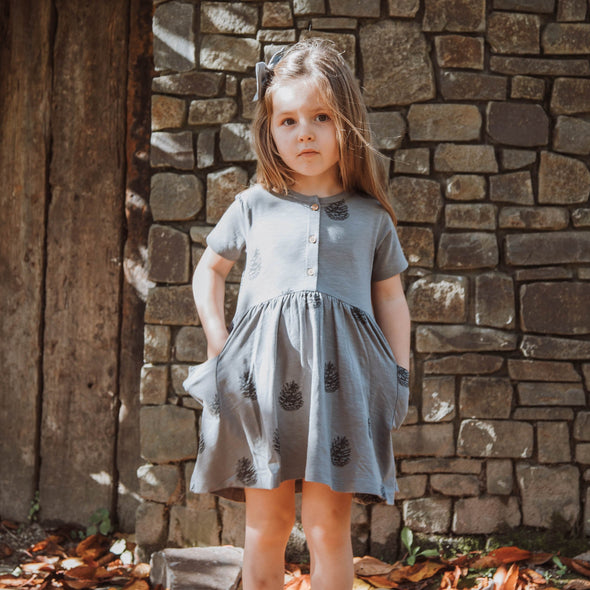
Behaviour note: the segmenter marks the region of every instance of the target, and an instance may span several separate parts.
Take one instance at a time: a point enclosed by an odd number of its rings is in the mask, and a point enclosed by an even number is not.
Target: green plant
[[[99,508],[94,512],[90,518],[90,523],[86,530],[87,537],[95,534],[100,533],[106,536],[113,531],[112,523],[111,523],[109,511],[104,508]]]
[[[28,515],[28,520],[31,522],[37,522],[38,516],[40,509],[40,505],[39,492],[40,491],[36,490],[33,498],[31,504]]]
[[[427,549],[420,551],[420,546],[413,546],[413,532],[407,527],[403,527],[401,533],[401,540],[407,550],[407,554],[406,563],[409,565],[414,565],[418,557],[435,557],[439,555],[438,549]]]
[[[559,578],[564,576],[568,569],[566,565],[564,565],[560,558],[557,556],[553,556],[552,559],[553,563],[556,565],[557,569],[554,576]]]

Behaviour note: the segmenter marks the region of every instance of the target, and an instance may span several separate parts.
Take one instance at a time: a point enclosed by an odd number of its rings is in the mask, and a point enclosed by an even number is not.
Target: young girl
[[[396,484],[390,430],[401,425],[407,410],[410,320],[399,273],[408,266],[396,234],[393,212],[387,198],[385,177],[370,142],[366,111],[354,75],[330,43],[311,40],[294,45],[268,67],[259,64],[258,106],[252,132],[258,157],[257,184],[240,193],[208,237],[208,246],[196,269],[193,282],[195,300],[208,343],[208,361],[191,370],[184,387],[204,405],[197,463],[191,483],[192,492],[211,492],[246,503],[246,529],[243,574],[243,590],[280,590],[283,586],[284,550],[295,519],[295,490],[302,490],[302,522],[311,555],[311,579],[314,590],[350,590],[353,578],[350,520],[351,501],[393,503]],[[229,334],[224,321],[224,286],[229,270],[245,248],[247,255],[235,316]]]

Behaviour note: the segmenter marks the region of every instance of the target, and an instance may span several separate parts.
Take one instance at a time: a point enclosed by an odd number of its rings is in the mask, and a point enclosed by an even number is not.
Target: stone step
[[[240,584],[243,555],[243,549],[231,546],[214,546],[212,547],[168,548],[153,554],[150,561],[151,569],[150,577],[151,585],[155,588],[159,585],[165,590],[238,590]]]

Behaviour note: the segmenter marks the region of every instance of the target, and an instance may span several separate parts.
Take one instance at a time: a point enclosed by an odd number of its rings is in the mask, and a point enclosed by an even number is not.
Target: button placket
[[[308,285],[310,289],[315,289],[317,285],[318,265],[319,244],[320,206],[318,202],[314,202],[309,207],[308,226],[307,230],[306,253],[306,272],[308,280]]]

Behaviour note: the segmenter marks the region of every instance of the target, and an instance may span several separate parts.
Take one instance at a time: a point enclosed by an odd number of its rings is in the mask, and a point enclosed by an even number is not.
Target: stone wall
[[[379,148],[391,159],[390,193],[399,221],[399,233],[411,266],[404,277],[413,323],[412,398],[407,423],[393,435],[401,489],[396,506],[354,507],[355,552],[393,557],[400,525],[429,533],[484,534],[509,526],[550,527],[554,517],[590,535],[590,413],[587,409],[590,380],[590,159],[590,24],[587,0],[314,0],[215,2],[157,1],[153,18],[155,74],[152,85],[151,209],[155,220],[149,234],[149,275],[155,286],[148,295],[145,323],[145,358],[141,386],[141,451],[146,463],[139,471],[142,502],[137,517],[138,542],[147,551],[166,545],[243,543],[243,506],[212,497],[191,495],[186,489],[197,449],[200,409],[180,387],[189,365],[205,360],[205,338],[191,298],[190,275],[204,248],[207,234],[238,191],[248,184],[256,169],[248,129],[253,114],[254,64],[286,44],[314,35],[333,39],[360,78]],[[228,322],[234,308],[240,269],[232,272],[227,289]]]

